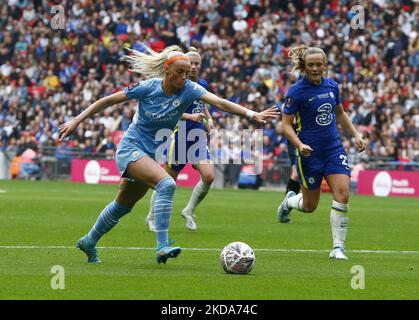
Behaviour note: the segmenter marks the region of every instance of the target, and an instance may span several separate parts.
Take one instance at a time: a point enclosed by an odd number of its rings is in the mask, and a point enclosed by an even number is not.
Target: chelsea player
[[[284,132],[289,140],[296,148],[296,165],[299,181],[302,187],[302,193],[297,195],[292,191],[288,192],[278,209],[278,219],[282,221],[289,220],[289,215],[292,209],[310,213],[316,209],[319,203],[321,182],[324,176],[330,187],[333,195],[333,199],[330,217],[333,241],[333,248],[328,256],[333,259],[347,260],[345,253],[345,243],[347,232],[349,204],[350,169],[347,155],[341,142],[337,126],[337,122],[354,137],[359,153],[366,148],[366,142],[357,131],[346,114],[341,103],[337,84],[330,78],[322,77],[327,67],[327,61],[325,53],[319,48],[302,45],[291,49],[289,55],[293,64],[293,69],[306,75],[289,88],[286,97],[282,123]],[[292,126],[295,118],[297,125],[296,134]]]
[[[206,196],[214,179],[214,165],[210,162],[211,156],[207,144],[207,139],[205,129],[209,132],[213,127],[213,121],[209,112],[205,104],[201,101],[194,101],[182,116],[182,121],[176,127],[173,134],[164,169],[169,173],[172,178],[176,180],[181,170],[185,167],[186,163],[191,163],[194,169],[199,172],[201,179],[194,188],[186,207],[182,210],[181,215],[185,220],[187,229],[194,231],[198,229],[195,220],[195,209],[198,205]],[[200,71],[202,64],[202,59],[196,48],[190,47],[187,53],[191,63],[191,69],[189,75],[189,79],[199,84],[206,89],[208,89],[208,83],[199,77]],[[151,231],[155,231],[154,210],[153,211],[156,192],[155,190],[151,197],[149,213],[146,218],[146,223]],[[193,141],[188,138],[192,132]],[[180,153],[184,155],[184,159],[180,159]]]
[[[157,263],[165,263],[170,258],[174,258],[180,254],[181,248],[172,246],[172,241],[168,238],[168,233],[176,184],[174,180],[155,160],[156,152],[162,143],[157,137],[161,129],[172,131],[190,104],[199,99],[225,111],[248,117],[259,123],[266,123],[267,119],[277,117],[278,113],[273,107],[258,113],[219,97],[207,91],[200,85],[187,79],[191,64],[188,56],[182,52],[178,46],[169,46],[159,53],[144,45],[148,54],[134,50],[129,50],[129,55],[124,56],[123,60],[128,63],[131,70],[145,76],[147,80],[127,87],[122,91],[100,99],[92,104],[75,118],[63,124],[59,128],[60,140],[64,139],[72,133],[81,122],[113,105],[133,99],[138,100],[138,107],[132,123],[124,135],[117,149],[116,158],[117,165],[121,175],[120,189],[116,198],[103,209],[92,228],[87,234],[77,241],[76,246],[86,254],[89,263],[96,263],[101,262],[97,254],[96,245],[100,238],[114,227],[124,215],[128,214],[136,203],[144,196],[149,188],[153,188],[156,192],[154,209],[156,220],[156,232],[157,244],[156,257]]]

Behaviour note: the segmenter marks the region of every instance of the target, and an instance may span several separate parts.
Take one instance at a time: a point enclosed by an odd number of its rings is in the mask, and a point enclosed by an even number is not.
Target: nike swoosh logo
[[[314,96],[313,98],[309,98],[308,101],[310,102],[314,99],[316,98]]]

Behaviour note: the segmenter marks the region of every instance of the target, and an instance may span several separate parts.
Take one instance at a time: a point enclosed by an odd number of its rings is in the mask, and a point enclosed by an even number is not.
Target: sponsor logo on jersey
[[[153,113],[149,111],[147,111],[146,110],[145,115],[150,118],[154,118],[157,114],[158,113]]]
[[[198,106],[196,107],[192,110],[192,114],[198,114],[203,112],[202,108]]]
[[[196,106],[192,109],[192,114],[199,113],[205,112],[204,111],[204,104],[203,102],[199,100],[200,101],[195,101],[192,103]]]
[[[333,108],[331,104],[329,103],[323,103],[317,110],[319,114],[319,115],[316,116],[316,123],[322,126],[326,126],[330,124],[333,120]]]
[[[169,121],[173,119],[171,118],[175,116],[178,114],[178,110],[173,110],[169,112],[165,114],[166,113],[155,113],[148,111],[145,112],[145,117],[146,115],[149,119],[149,121],[156,122],[165,121]]]

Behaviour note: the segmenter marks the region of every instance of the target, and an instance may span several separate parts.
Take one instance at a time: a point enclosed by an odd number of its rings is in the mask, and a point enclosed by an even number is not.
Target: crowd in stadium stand
[[[292,73],[287,55],[290,48],[302,44],[324,48],[328,59],[328,75],[339,83],[343,106],[353,121],[369,141],[367,155],[402,161],[419,161],[419,3],[409,0],[394,1],[386,0],[362,1],[365,25],[360,24],[359,11],[350,10],[360,1],[341,0],[323,1],[305,0],[283,1],[247,0],[159,0],[50,1],[46,0],[5,0],[0,3],[0,149],[11,157],[28,149],[38,152],[52,150],[57,157],[71,157],[70,150],[85,153],[104,153],[111,157],[115,154],[118,133],[127,129],[135,112],[136,102],[132,101],[111,108],[95,118],[82,124],[69,141],[58,142],[57,126],[77,115],[91,103],[102,97],[120,90],[130,83],[139,81],[141,77],[130,72],[118,59],[125,53],[124,46],[143,51],[142,41],[157,51],[169,45],[177,44],[185,48],[196,46],[203,57],[202,77],[208,81],[211,91],[254,110],[260,110],[282,102],[287,89],[297,78],[299,74]],[[263,151],[265,159],[287,158],[285,139],[279,121],[265,125]],[[247,120],[210,108],[217,128],[236,129],[252,127]],[[344,144],[350,156],[357,162],[355,144],[343,134]],[[54,3],[61,3],[63,10],[52,10]],[[358,22],[358,29],[351,27],[351,23]]]

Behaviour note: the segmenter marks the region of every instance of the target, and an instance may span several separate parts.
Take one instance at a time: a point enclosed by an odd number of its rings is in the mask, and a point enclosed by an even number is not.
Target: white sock
[[[288,198],[288,203],[287,201],[288,208],[291,208],[296,209],[299,211],[304,212],[303,205],[303,195],[304,194],[300,193],[296,195]]]
[[[188,203],[186,207],[185,208],[186,211],[193,212],[199,203],[204,199],[207,194],[210,187],[211,186],[205,184],[201,181],[200,180],[194,188]]]
[[[154,217],[154,210],[155,200],[157,192],[154,190],[153,190],[150,201],[150,207],[148,215],[148,219],[153,221],[155,220]]]
[[[348,217],[348,213],[349,205],[340,203],[336,201],[333,201],[332,206],[330,218],[331,227],[332,231],[333,243],[333,247],[335,248],[337,247],[344,248],[347,233]]]

